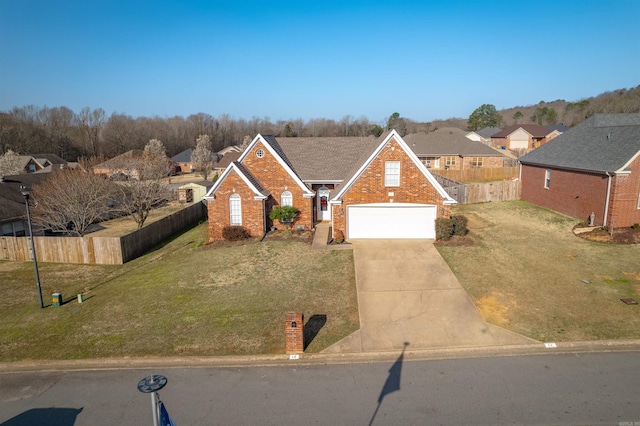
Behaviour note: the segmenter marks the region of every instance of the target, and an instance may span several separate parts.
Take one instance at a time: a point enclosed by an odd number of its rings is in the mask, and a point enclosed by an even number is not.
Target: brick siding
[[[590,214],[595,213],[595,225],[603,226],[608,180],[606,175],[586,172],[570,171],[549,168],[551,175],[549,189],[544,188],[546,168],[528,165],[522,165],[522,199],[581,220],[588,221]],[[628,175],[620,175],[612,177],[612,183],[607,223],[608,226],[621,227],[630,226],[636,223],[640,223],[640,212],[637,208],[638,198],[640,191],[640,158],[632,164],[632,173]]]
[[[343,195],[341,205],[333,205],[333,218],[334,238],[337,230],[342,231],[345,236],[347,235],[346,216],[347,206],[357,204],[382,203],[393,201],[395,203],[412,203],[437,205],[437,217],[448,216],[450,213],[449,206],[443,204],[444,199],[442,197],[395,140],[391,139],[377,156],[368,166],[356,181]],[[400,186],[388,187],[384,183],[386,161],[400,161]],[[388,195],[393,192],[393,196]]]

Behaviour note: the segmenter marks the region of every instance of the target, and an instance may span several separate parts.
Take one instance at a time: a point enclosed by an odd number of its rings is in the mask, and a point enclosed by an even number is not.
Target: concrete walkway
[[[472,301],[444,260],[437,251],[430,240],[353,240],[357,292],[361,329],[327,349],[325,353],[371,352],[393,350],[402,350],[406,341],[410,344],[409,349],[423,349],[509,345],[527,345],[539,342],[486,323],[482,318]]]

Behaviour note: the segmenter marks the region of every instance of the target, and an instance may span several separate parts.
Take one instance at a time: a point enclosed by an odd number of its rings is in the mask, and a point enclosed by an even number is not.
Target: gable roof
[[[310,189],[305,185],[300,177],[296,172],[292,164],[273,135],[264,135],[258,134],[244,151],[238,160],[240,164],[252,150],[256,144],[261,143],[274,157],[294,180],[303,191],[303,195],[305,198],[314,196],[315,192]]]
[[[93,166],[93,169],[100,169],[105,168],[107,169],[115,167],[117,168],[122,166],[122,160],[125,159],[138,158],[143,156],[143,150],[134,149],[107,160],[104,162],[97,165]]]
[[[296,171],[302,180],[306,182],[320,181],[325,182],[341,182],[351,176],[356,170],[352,170],[354,166],[362,164],[379,144],[379,139],[375,137],[296,137],[294,138],[278,138],[278,142],[287,156],[296,166]]]
[[[472,156],[488,156],[503,157],[503,154],[480,142],[472,140],[466,137],[467,132],[457,128],[449,127],[445,127],[430,133],[423,132],[406,135],[404,139],[407,144],[417,156],[453,156],[453,155],[465,157]]]
[[[624,173],[630,162],[640,155],[640,113],[634,114],[596,114],[528,154],[520,158],[520,163],[603,173]]]
[[[193,148],[189,148],[171,157],[171,160],[177,163],[186,163],[191,162],[191,156],[194,149]]]
[[[254,193],[254,199],[266,199],[270,194],[251,173],[251,172],[238,161],[232,163],[227,167],[219,178],[208,191],[203,198],[210,200],[213,199],[213,195],[217,190],[229,174],[235,171]]]
[[[521,128],[535,138],[542,138],[551,133],[551,131],[539,125],[535,124],[516,124],[511,126],[510,126],[491,136],[493,138],[506,138],[517,130]]]
[[[445,204],[455,204],[456,201],[450,197],[429,171],[427,170],[425,165],[420,161],[416,155],[394,129],[387,134],[382,140],[364,163],[357,163],[358,167],[357,171],[350,176],[349,180],[343,184],[336,186],[337,192],[330,202],[332,203],[341,202],[340,198],[347,191],[366,169],[369,165],[378,155],[391,139],[395,139],[396,141],[417,167],[443,198]]]

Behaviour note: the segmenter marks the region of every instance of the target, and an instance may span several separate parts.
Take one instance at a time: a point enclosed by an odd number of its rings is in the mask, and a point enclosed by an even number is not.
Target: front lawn
[[[473,246],[442,246],[438,249],[488,321],[541,341],[571,341],[607,339],[640,338],[640,305],[626,305],[620,299],[632,298],[640,303],[640,245],[614,245],[584,240],[574,235],[572,229],[577,220],[519,201],[455,206],[454,214],[463,214],[469,218],[470,237],[475,241]]]
[[[0,361],[28,359],[58,359],[137,356],[214,355],[284,353],[284,320],[287,311],[303,311],[306,321],[314,315],[327,320],[306,350],[317,352],[358,329],[357,301],[352,251],[312,251],[308,243],[291,240],[268,241],[223,247],[201,247],[206,233],[206,223],[188,231],[148,254],[124,265],[117,266],[40,263],[40,273],[45,305],[50,305],[52,292],[61,292],[66,303],[60,307],[39,308],[32,262],[0,262],[0,288],[2,292],[0,314]],[[84,292],[85,303],[77,303],[76,294]]]

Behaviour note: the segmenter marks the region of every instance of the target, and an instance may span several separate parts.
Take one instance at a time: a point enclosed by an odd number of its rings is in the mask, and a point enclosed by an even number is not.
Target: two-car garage
[[[435,205],[400,203],[378,203],[374,204],[347,205],[347,239],[410,239],[435,239],[435,221],[437,214],[437,209]]]

